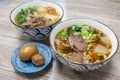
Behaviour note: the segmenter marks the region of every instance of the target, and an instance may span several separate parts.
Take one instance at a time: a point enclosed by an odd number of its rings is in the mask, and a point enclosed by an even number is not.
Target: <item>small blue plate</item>
[[[40,71],[47,67],[50,62],[51,62],[52,58],[52,52],[50,48],[46,45],[42,43],[33,42],[30,42],[26,43],[17,48],[13,53],[12,57],[11,58],[11,63],[12,65],[15,69],[16,70],[20,72],[30,74],[31,73],[35,73]],[[38,47],[38,49],[39,53],[40,53],[44,56],[45,60],[45,64],[41,66],[38,67],[34,65],[33,64],[30,60],[30,62],[25,62],[21,61],[18,55],[19,50],[24,46],[26,46],[27,45],[34,45]]]

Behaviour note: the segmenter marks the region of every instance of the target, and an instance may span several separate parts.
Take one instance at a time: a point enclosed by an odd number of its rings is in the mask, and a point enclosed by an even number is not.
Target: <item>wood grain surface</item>
[[[87,72],[77,72],[65,66],[58,61],[54,58],[50,65],[44,70],[41,72],[34,74],[28,75],[17,72],[14,70],[11,64],[11,57],[12,53],[16,47],[17,48],[20,45],[26,42],[27,42],[31,41],[29,39],[25,39],[15,28],[10,21],[9,17],[10,15],[11,9],[12,11],[15,7],[24,2],[28,1],[30,0],[14,0],[3,8],[4,9],[0,9],[0,80],[120,80],[120,48],[118,51],[108,64],[101,68],[93,71]],[[62,6],[65,12],[65,14],[63,20],[75,18],[87,18],[96,20],[101,22],[105,24],[109,27],[115,32],[118,37],[119,41],[120,39],[120,0],[48,0],[54,2],[55,2]],[[49,45],[49,39],[47,39],[43,41],[37,41],[39,42],[43,42]]]

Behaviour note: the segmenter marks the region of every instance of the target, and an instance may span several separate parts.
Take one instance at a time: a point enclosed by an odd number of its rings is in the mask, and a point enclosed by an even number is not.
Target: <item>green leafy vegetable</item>
[[[27,12],[33,14],[37,11],[36,7],[30,7],[26,9]]]
[[[69,31],[69,34],[72,35],[77,32],[80,32],[81,30],[81,26],[77,25],[72,25],[72,27]]]
[[[81,36],[81,32],[74,32],[73,35]]]
[[[73,25],[72,28],[72,30],[76,31],[80,31],[81,29],[82,28],[78,25]]]
[[[90,37],[90,40],[93,40],[97,38],[97,36],[98,35],[94,34]]]
[[[56,37],[57,38],[61,38],[67,40],[68,36],[68,31],[62,31],[58,33]]]
[[[90,29],[90,26],[86,25],[80,25],[82,26],[81,31],[82,32],[84,32]]]
[[[88,33],[94,33],[94,29],[90,29],[86,31],[90,32]]]
[[[19,14],[19,18],[18,16],[19,20],[18,18],[19,22],[20,24],[21,22],[21,24],[25,22],[26,21],[27,11],[26,11],[22,9],[21,8],[21,12]]]
[[[84,40],[85,39],[89,40],[92,35],[92,34],[87,31],[83,32],[82,33],[81,31],[80,36],[82,36]]]
[[[18,20],[20,24],[24,23],[26,21],[26,17],[28,13],[33,14],[36,12],[37,12],[37,11],[36,7],[28,7],[30,8],[22,9],[21,10],[20,14],[19,12]]]
[[[74,35],[72,34],[76,32],[77,31],[70,29],[69,32],[70,35]]]
[[[81,37],[82,35],[83,39],[88,40],[94,40],[98,37],[97,36],[93,31],[89,29],[90,30],[84,31],[86,32],[81,32],[80,35]]]

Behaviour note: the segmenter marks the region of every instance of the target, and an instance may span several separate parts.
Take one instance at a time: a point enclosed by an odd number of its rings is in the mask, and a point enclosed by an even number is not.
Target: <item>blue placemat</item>
[[[20,46],[14,51],[12,56],[11,59],[11,63],[15,70],[16,70],[23,73],[35,73],[40,71],[47,67],[50,62],[51,62],[52,58],[52,53],[50,48],[46,45],[42,43],[32,42],[28,42],[30,43],[26,43]],[[28,45],[32,45],[30,44],[37,46],[38,48],[39,53],[40,53],[44,56],[45,60],[45,64],[41,66],[38,67],[34,65],[33,64],[30,60],[30,62],[25,62],[21,61],[18,55],[19,50],[24,46]]]

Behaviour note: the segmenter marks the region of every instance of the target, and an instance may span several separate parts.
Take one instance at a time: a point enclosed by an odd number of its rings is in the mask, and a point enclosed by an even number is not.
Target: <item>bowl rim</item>
[[[58,54],[59,53],[55,50],[54,49],[51,42],[51,36],[53,32],[54,29],[52,30],[49,37],[49,41],[51,46],[54,51],[54,53],[59,55],[61,57],[67,61],[73,63],[73,64],[82,65],[91,65],[89,66],[94,65],[101,64],[110,60],[117,52],[119,48],[119,41],[117,36],[115,32],[109,27],[103,23],[99,21],[94,19],[84,18],[73,18],[65,20],[61,22],[57,25],[57,26],[67,21],[74,20],[80,20],[78,19],[89,20],[94,21],[103,25],[109,29],[113,34],[116,38],[117,43],[117,47],[114,53],[112,54],[114,55],[112,55],[108,58],[102,61],[95,63],[89,64],[88,62],[87,64],[81,63],[77,63],[66,59],[59,54]],[[59,29],[59,31],[60,31],[60,30]]]
[[[60,21],[61,21],[64,15],[64,11],[62,7],[62,6],[55,2],[50,1],[46,1],[42,0],[41,1],[37,0],[35,1],[30,1],[24,2],[20,4],[14,8],[13,9],[10,13],[10,14],[9,18],[12,23],[17,27],[24,29],[42,29],[47,27],[52,26],[56,24]],[[13,12],[14,11],[21,6],[27,3],[38,2],[42,2],[40,1],[44,2],[48,2],[54,4],[55,4],[61,8],[62,12],[62,14],[59,20],[56,22],[52,24],[41,28],[37,27],[25,28],[18,25],[13,21],[11,16]]]

